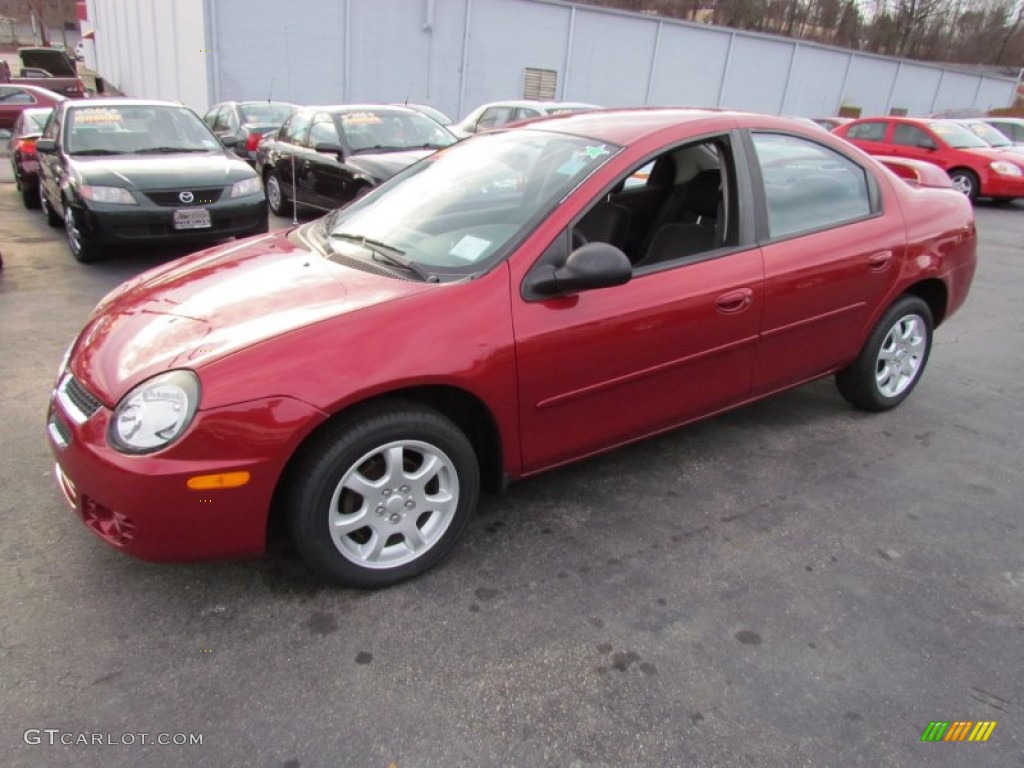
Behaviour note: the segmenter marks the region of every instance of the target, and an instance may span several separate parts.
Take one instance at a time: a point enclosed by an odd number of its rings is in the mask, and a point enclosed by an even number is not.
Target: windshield
[[[359,247],[358,240],[383,246],[424,268],[463,274],[474,271],[477,265],[502,254],[580,183],[617,153],[621,147],[584,138],[532,130],[484,134],[452,147],[414,165],[366,197],[332,214],[325,221],[326,234],[337,252]]]
[[[967,125],[972,132],[985,141],[988,145],[996,147],[1005,147],[1014,145],[1006,136],[997,129],[987,123],[981,122],[972,122]]]
[[[440,149],[455,143],[457,138],[434,121],[413,110],[376,110],[342,113],[335,116],[350,151],[354,153],[367,152],[397,151],[426,148]]]
[[[258,103],[239,105],[239,110],[241,114],[243,123],[250,124],[273,124],[280,125],[292,115],[298,108],[294,105],[278,102],[267,102],[265,103]]]
[[[101,107],[81,107],[68,110],[64,131],[64,147],[70,155],[150,154],[182,152],[203,152],[218,151],[220,146],[216,138],[201,120],[188,108],[170,105],[113,105]]]
[[[974,148],[978,147],[985,148],[989,146],[988,144],[965,127],[954,123],[942,122],[929,122],[929,128],[952,148]]]

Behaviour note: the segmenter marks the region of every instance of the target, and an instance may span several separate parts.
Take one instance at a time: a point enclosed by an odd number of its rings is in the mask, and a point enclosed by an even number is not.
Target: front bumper
[[[252,234],[258,231],[266,231],[268,212],[265,198],[262,193],[241,198],[220,200],[214,204],[195,206],[209,210],[211,227],[196,229],[176,229],[174,223],[174,213],[177,207],[151,204],[128,205],[100,204],[79,202],[73,206],[82,239],[89,244],[130,244],[142,241],[179,242],[206,240]]]
[[[274,490],[287,462],[301,439],[324,415],[309,405],[289,398],[277,397],[197,413],[185,435],[166,449],[146,456],[126,456],[109,447],[106,434],[112,411],[94,399],[79,384],[69,396],[67,385],[71,377],[65,374],[52,397],[48,416],[48,437],[56,460],[55,475],[61,494],[85,525],[108,544],[140,559],[155,561],[182,561],[252,556],[264,551],[268,515]],[[193,476],[247,470],[251,476],[247,484],[233,488],[196,491],[185,484]]]
[[[994,172],[990,172],[987,178],[982,180],[980,196],[998,198],[1011,198],[1024,197],[1024,176],[1011,176],[998,174]]]

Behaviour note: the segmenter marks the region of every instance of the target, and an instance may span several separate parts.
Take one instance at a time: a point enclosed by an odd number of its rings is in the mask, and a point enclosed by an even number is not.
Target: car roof
[[[179,102],[121,97],[105,97],[103,98],[93,98],[69,101],[69,104],[65,105],[65,109],[80,108],[120,107],[129,106],[154,106],[184,108],[189,109],[186,105]]]
[[[1024,125],[1024,118],[1013,116],[991,115],[972,119],[987,122],[996,122],[994,121],[1011,123],[1020,125]]]
[[[401,114],[414,114],[420,116],[423,114],[414,109],[400,105],[370,104],[339,104],[335,105],[317,105],[302,107],[303,110],[323,111],[332,114],[341,114],[359,112],[379,112]]]
[[[24,90],[37,95],[42,95],[57,101],[69,100],[65,95],[59,93],[43,87],[17,83],[18,82],[9,82],[7,83],[0,83],[0,86],[16,88]]]
[[[746,112],[722,110],[709,108],[663,107],[646,107],[627,109],[611,109],[550,116],[521,124],[524,129],[569,133],[619,144],[627,144],[669,128],[688,123],[696,125],[707,123],[709,128],[714,129],[714,125],[735,125],[737,120],[750,120],[757,119],[773,125],[799,125],[786,119]]]

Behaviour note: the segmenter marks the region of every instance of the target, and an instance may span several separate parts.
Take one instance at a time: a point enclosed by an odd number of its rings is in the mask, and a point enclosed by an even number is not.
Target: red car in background
[[[40,136],[53,109],[54,108],[33,108],[24,110],[16,121],[9,145],[13,173],[16,185],[25,207],[31,209],[39,208],[40,202],[38,187],[38,156],[36,152],[35,143]]]
[[[993,148],[965,127],[954,122],[942,120],[889,117],[875,117],[855,120],[835,128],[832,132],[871,154],[923,160],[937,165],[947,172],[954,186],[973,202],[982,196],[1002,203],[1024,196],[1024,159],[1018,154]]]
[[[897,406],[912,392],[928,362],[934,328],[948,321],[966,299],[977,261],[972,206],[942,178],[938,189],[911,166],[912,187],[856,148],[824,131],[782,118],[722,111],[654,109],[584,113],[481,134],[432,154],[338,211],[302,226],[194,254],[137,276],[102,299],[62,362],[46,422],[60,490],[82,521],[107,544],[146,560],[183,560],[258,554],[283,521],[308,565],[337,582],[366,587],[389,585],[424,571],[450,552],[476,506],[480,492],[701,419],[833,373],[842,396],[861,410],[883,411]]]
[[[37,108],[52,107],[68,98],[61,94],[37,86],[5,84],[0,83],[0,130],[13,130],[16,121],[21,112],[30,108]]]

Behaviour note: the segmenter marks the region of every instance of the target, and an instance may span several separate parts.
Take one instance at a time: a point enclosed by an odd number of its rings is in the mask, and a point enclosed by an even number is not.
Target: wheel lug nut
[[[383,516],[386,509],[382,506],[378,506],[375,511],[378,516]]]
[[[402,485],[399,489],[401,493],[405,494],[409,492],[411,488],[407,485]]]
[[[405,503],[405,507],[408,509],[413,509],[415,506],[415,502],[412,500],[407,500]]]
[[[397,513],[393,513],[390,517],[390,521],[397,524],[401,519],[401,515]]]
[[[384,497],[388,497],[391,495],[392,491],[389,489],[385,489],[381,492]]]

